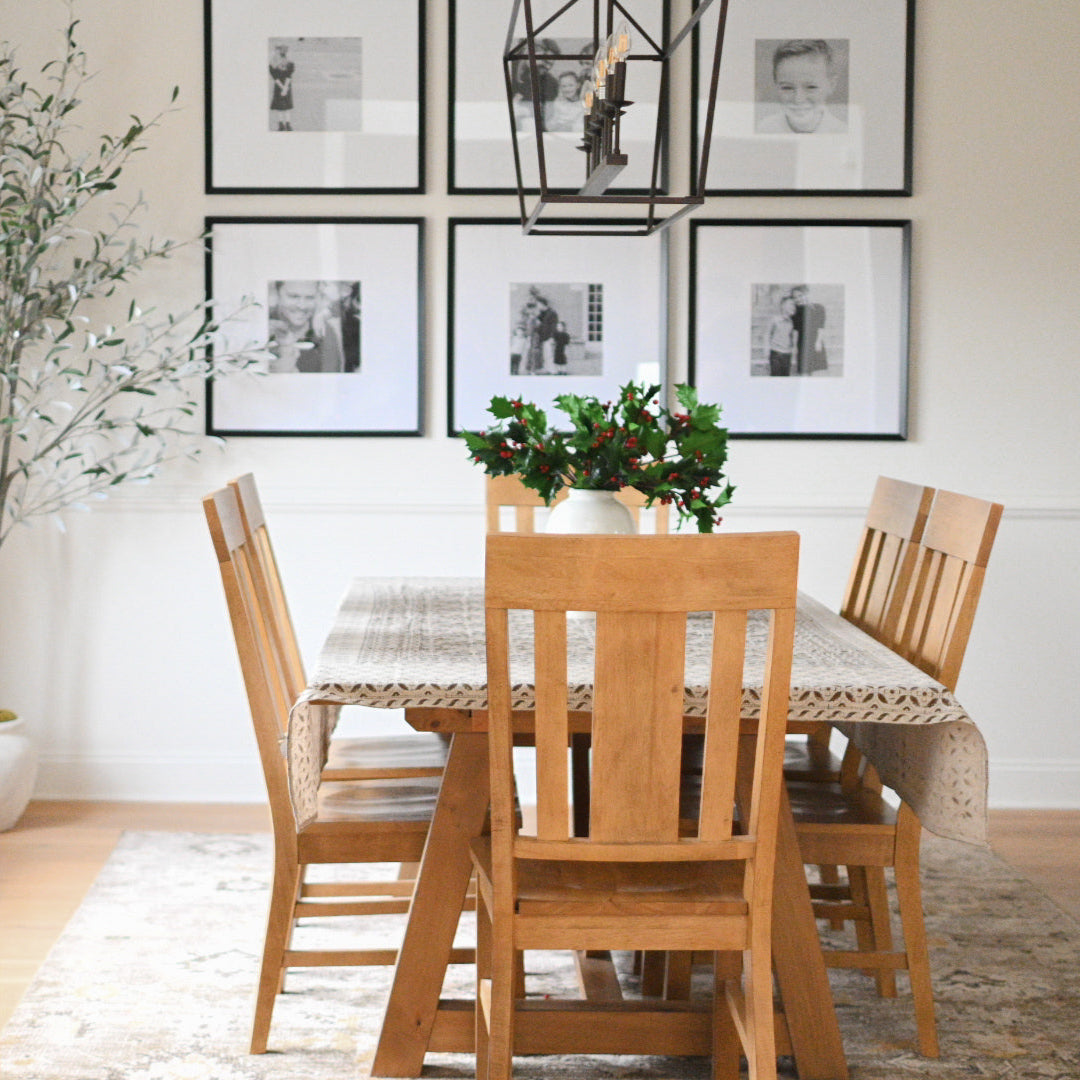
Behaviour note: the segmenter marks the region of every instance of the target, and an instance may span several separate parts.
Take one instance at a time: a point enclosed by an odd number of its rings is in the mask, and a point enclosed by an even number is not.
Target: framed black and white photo
[[[691,221],[691,284],[689,377],[704,399],[719,401],[731,436],[763,438],[905,439],[907,423],[910,222],[902,221],[698,220]]]
[[[423,188],[424,106],[424,0],[354,0],[344,5],[333,0],[205,0],[206,190],[210,193],[420,193]]]
[[[501,6],[450,0],[450,102],[449,189],[451,193],[490,194],[515,192],[516,183],[510,113],[502,58],[512,4]],[[584,78],[594,65],[592,5],[583,2],[558,15],[566,0],[533,0],[534,22],[538,25],[557,15],[537,43],[540,107],[548,185],[552,191],[576,192],[585,181],[586,159],[581,151],[585,114],[581,97]],[[649,189],[660,89],[660,64],[634,64],[633,81],[628,77],[627,95],[633,102],[622,119],[621,144],[630,161],[611,190],[642,193]],[[526,188],[539,189],[539,179],[535,133],[535,110],[528,62],[514,61],[511,74],[514,119]],[[654,43],[665,42],[669,19],[669,0],[638,0],[633,15]],[[644,40],[637,41],[641,52],[648,51]],[[630,54],[638,51],[630,34]]]
[[[208,217],[207,293],[221,315],[243,310],[243,315],[225,323],[226,347],[266,341],[268,356],[262,365],[208,382],[206,431],[218,435],[422,435],[422,256],[423,220],[418,218],[264,218]]]
[[[663,382],[666,339],[663,236],[647,242],[632,236],[524,236],[519,221],[484,219],[451,219],[449,245],[449,431],[484,429],[492,420],[486,406],[496,394],[531,401],[552,413],[556,396],[566,393],[612,397],[629,381]]]
[[[706,194],[910,195],[911,187],[914,0],[756,0],[752,4],[732,5],[728,17],[707,171]],[[703,75],[711,70],[711,57],[703,54],[711,35],[705,31],[696,41],[695,154],[701,154],[707,89]],[[714,30],[717,13],[711,10],[702,19],[703,30]]]

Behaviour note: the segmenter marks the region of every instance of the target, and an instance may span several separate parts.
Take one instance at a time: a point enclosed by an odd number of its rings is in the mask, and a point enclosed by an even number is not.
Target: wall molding
[[[120,756],[42,756],[35,798],[108,799],[126,801],[197,801],[231,803],[265,802],[266,795],[255,755],[163,758]],[[991,808],[1080,809],[1080,760],[1022,759],[990,761],[989,801]]]
[[[477,514],[483,509],[478,501],[462,500],[458,491],[440,496],[438,489],[422,496],[394,491],[392,502],[370,499],[357,500],[349,488],[322,488],[314,491],[308,488],[270,486],[260,491],[267,510],[283,513],[380,515]],[[147,487],[113,494],[107,499],[92,503],[93,512],[201,513],[201,500],[209,489],[203,485],[155,482]],[[731,517],[798,517],[863,518],[866,505],[823,496],[789,502],[757,502],[741,499],[724,510]],[[1004,517],[1008,520],[1055,521],[1080,521],[1080,504],[1074,491],[1033,496],[1026,494],[994,496],[1006,506]]]

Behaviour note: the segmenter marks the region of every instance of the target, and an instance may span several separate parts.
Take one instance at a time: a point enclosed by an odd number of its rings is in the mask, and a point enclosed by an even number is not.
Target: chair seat
[[[331,780],[349,779],[345,776],[335,776],[336,772],[362,770],[366,772],[405,770],[410,771],[419,769],[430,770],[433,776],[440,774],[446,763],[449,750],[449,741],[441,735],[430,733],[419,733],[412,735],[350,738],[344,737],[332,739],[328,751],[327,761],[323,771],[324,778]]]
[[[845,793],[838,784],[806,783],[791,783],[787,785],[801,856],[806,863],[822,866],[892,866],[896,857],[898,812],[877,793],[863,789]]]
[[[695,914],[742,915],[748,911],[743,891],[743,864],[723,862],[682,863],[609,863],[521,860],[518,864],[518,914],[559,913],[569,915],[589,915],[632,914],[636,908],[644,914],[670,910],[672,914]],[[489,837],[480,837],[472,842],[473,861],[483,878],[491,881],[491,845]]]
[[[421,778],[387,779],[323,783],[319,789],[317,821],[323,823],[347,822],[351,824],[398,822],[405,824],[417,823],[426,829],[435,808],[441,778]]]
[[[896,827],[897,811],[880,794],[864,789],[845,791],[837,783],[789,782],[786,786],[797,828],[818,825],[839,826],[878,827],[891,832]]]
[[[300,864],[365,862],[417,862],[421,859],[438,791],[438,780],[420,779],[324,783],[320,786],[317,818],[297,833],[297,859]]]
[[[786,780],[799,782],[804,781],[821,783],[839,781],[842,759],[821,743],[808,739],[787,739],[785,745],[783,772]]]

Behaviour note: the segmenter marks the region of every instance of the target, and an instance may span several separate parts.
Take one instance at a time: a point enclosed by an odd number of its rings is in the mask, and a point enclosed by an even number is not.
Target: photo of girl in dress
[[[797,376],[842,376],[844,371],[844,285],[794,283],[784,284],[769,283],[751,285],[751,342],[750,375],[755,376],[786,377]]]
[[[270,116],[270,132],[299,131],[311,132],[363,130],[363,109],[361,73],[362,41],[360,37],[269,38]]]
[[[509,287],[510,375],[601,375],[603,370],[603,286],[599,284],[557,283],[511,283]]]

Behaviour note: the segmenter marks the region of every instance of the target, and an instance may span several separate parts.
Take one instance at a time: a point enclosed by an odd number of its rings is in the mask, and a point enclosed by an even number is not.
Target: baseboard
[[[1080,809],[1080,761],[1014,759],[1009,761],[989,763],[989,803],[992,808],[1056,809]]]
[[[265,801],[266,791],[257,760],[246,758],[193,759],[179,760],[116,759],[97,757],[93,758],[43,758],[40,763],[35,792],[35,798],[134,801],[246,803]]]

